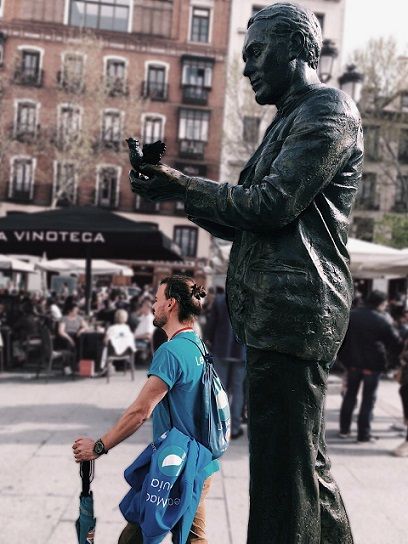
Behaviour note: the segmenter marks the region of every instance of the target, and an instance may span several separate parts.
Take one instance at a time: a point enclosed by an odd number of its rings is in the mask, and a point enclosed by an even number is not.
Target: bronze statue
[[[131,172],[132,184],[138,193],[153,200],[176,198],[184,200],[189,219],[215,236],[233,241],[227,280],[228,307],[233,327],[239,340],[247,346],[250,472],[250,508],[248,538],[249,544],[350,544],[354,541],[339,491],[330,473],[330,462],[326,453],[323,410],[328,372],[346,332],[352,297],[352,284],[346,247],[349,216],[361,177],[363,148],[361,120],[356,106],[346,94],[319,82],[317,71],[322,41],[320,25],[311,11],[295,4],[277,3],[261,10],[250,19],[243,49],[244,75],[249,78],[258,104],[276,104],[277,112],[259,147],[243,169],[237,184],[221,183],[185,175],[165,165],[143,166],[140,171],[150,179],[139,179]]]

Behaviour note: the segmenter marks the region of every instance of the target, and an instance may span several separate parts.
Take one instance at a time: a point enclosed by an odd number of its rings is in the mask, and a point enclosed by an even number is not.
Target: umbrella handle
[[[94,478],[94,461],[85,461],[80,463],[80,474],[82,481],[82,495],[89,496],[90,492],[90,484]]]

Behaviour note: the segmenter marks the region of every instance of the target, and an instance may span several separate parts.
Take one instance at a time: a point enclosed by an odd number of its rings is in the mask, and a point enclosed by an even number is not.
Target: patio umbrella
[[[82,491],[80,497],[80,511],[79,516],[76,522],[76,528],[78,540],[78,544],[90,544],[94,542],[94,538],[96,522],[96,518],[94,516],[94,508],[92,491],[90,491],[90,483],[93,479],[94,471],[94,461],[85,461],[80,464],[80,474],[82,481]]]
[[[29,263],[22,261],[10,256],[4,255],[0,255],[0,270],[10,270],[14,272],[19,272],[32,273],[35,271],[33,265]]]
[[[40,255],[46,254],[48,259],[59,258],[86,258],[86,307],[89,311],[91,287],[91,259],[161,260],[181,261],[179,248],[159,230],[157,224],[146,222],[136,222],[122,217],[112,212],[91,206],[80,207],[77,206],[35,213],[14,213],[0,219],[0,253]]]
[[[57,273],[60,274],[85,274],[86,270],[86,260],[82,259],[54,259],[50,260],[43,260],[35,264],[36,268],[44,271]],[[134,275],[133,269],[125,265],[121,265],[102,259],[96,259],[92,261],[92,275],[114,275],[127,276],[129,277]]]

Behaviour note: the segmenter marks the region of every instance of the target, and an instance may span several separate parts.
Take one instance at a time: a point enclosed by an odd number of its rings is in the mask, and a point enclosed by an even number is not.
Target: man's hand
[[[144,175],[139,177],[135,171],[131,170],[129,175],[132,191],[143,197],[154,201],[158,201],[172,199],[177,199],[184,200],[190,178],[186,176],[182,172],[165,165],[153,165],[145,164],[140,167],[140,172]],[[143,176],[147,176],[146,180]]]
[[[93,451],[93,446],[94,448],[95,441],[90,438],[84,437],[78,437],[75,441],[72,447],[74,453],[75,461],[78,463],[84,461],[89,461],[97,459],[98,457]]]

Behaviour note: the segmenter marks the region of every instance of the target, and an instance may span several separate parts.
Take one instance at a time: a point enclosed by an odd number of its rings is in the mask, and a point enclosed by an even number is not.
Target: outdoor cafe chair
[[[135,356],[135,352],[129,348],[122,354],[117,354],[114,349],[110,341],[107,347],[106,368],[106,382],[109,383],[110,379],[110,372],[114,361],[123,361],[124,365],[123,367],[124,371],[125,375],[127,371],[127,367],[129,364],[131,375],[132,382],[134,381],[135,367],[134,360]]]
[[[59,362],[61,363],[61,370],[64,371],[64,367],[71,365],[73,354],[68,350],[54,350],[53,339],[50,331],[47,325],[43,324],[40,329],[41,347],[41,353],[38,362],[36,377],[38,379],[43,367],[46,372],[46,383],[48,383],[48,378],[52,373],[54,363]],[[75,375],[73,371],[71,377],[74,379]]]

